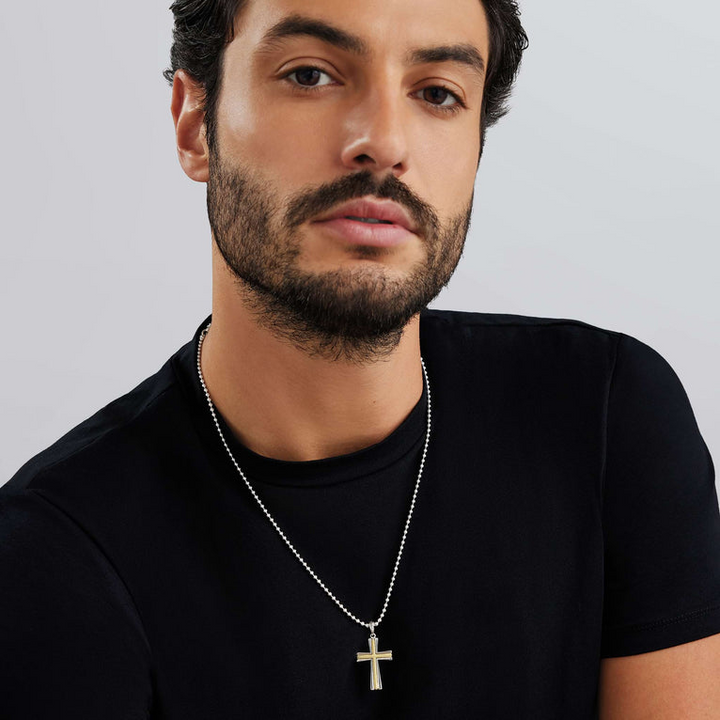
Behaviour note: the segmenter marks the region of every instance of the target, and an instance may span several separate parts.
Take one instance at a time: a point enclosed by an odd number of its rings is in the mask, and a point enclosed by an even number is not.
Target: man
[[[680,381],[661,356],[632,337],[577,321],[424,310],[452,275],[462,253],[486,128],[501,117],[526,41],[514,2],[507,0],[402,0],[355,3],[344,0],[177,0],[172,58],[172,106],[180,165],[191,179],[206,183],[213,244],[213,313],[155,375],[93,416],[25,465],[4,488],[0,514],[0,624],[4,663],[0,677],[3,717],[14,718],[547,718],[720,718],[720,525],[713,466]]]

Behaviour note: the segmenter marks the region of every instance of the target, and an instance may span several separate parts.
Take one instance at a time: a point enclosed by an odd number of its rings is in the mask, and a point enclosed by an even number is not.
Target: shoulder
[[[651,346],[634,336],[621,331],[605,328],[578,319],[546,317],[512,314],[468,312],[427,309],[421,315],[421,338],[430,349],[438,347],[446,351],[460,353],[472,350],[491,352],[493,348],[519,349],[540,354],[552,352],[579,354],[602,352],[610,361],[610,368],[614,369],[616,363],[619,359],[628,373],[632,375],[642,374],[648,371],[656,373],[667,372],[669,365],[663,356]]]
[[[186,348],[182,348],[157,371],[128,392],[112,401],[70,430],[49,446],[28,460],[0,489],[0,496],[21,493],[26,490],[42,491],[52,486],[58,476],[93,477],[95,482],[101,482],[101,476],[106,476],[115,470],[137,462],[144,446],[158,441],[158,417],[173,413],[173,405],[179,402],[181,393],[173,366],[175,359]]]
[[[451,342],[474,341],[524,341],[530,338],[541,336],[558,338],[571,337],[590,343],[608,344],[614,346],[623,333],[591,324],[577,319],[544,317],[514,314],[469,312],[427,309],[421,313],[421,334],[430,342],[436,342],[444,338]]]
[[[421,314],[420,332],[422,353],[427,361],[444,375],[451,372],[469,389],[482,381],[492,381],[536,395],[543,388],[556,395],[569,395],[578,400],[588,392],[606,407],[612,403],[617,418],[617,401],[642,403],[648,400],[674,407],[677,413],[687,415],[690,411],[686,394],[678,376],[664,356],[649,344],[627,333],[598,326],[578,319],[541,317],[511,314],[462,312],[442,310],[427,310]]]
[[[581,369],[607,376],[612,371],[620,339],[625,335],[617,331],[600,327],[577,319],[540,317],[512,314],[460,312],[443,310],[427,310],[421,316],[421,344],[424,353],[451,360],[460,367],[473,366],[480,360],[507,371],[531,369],[538,371],[545,367],[574,374]]]
[[[173,365],[180,350],[153,374],[124,395],[118,397],[25,463],[0,490],[0,575],[8,579],[14,590],[0,598],[0,614],[7,620],[15,616],[21,628],[30,614],[42,620],[42,633],[54,622],[76,623],[84,616],[98,625],[110,614],[128,638],[132,632],[132,651],[139,659],[147,647],[140,621],[126,584],[128,552],[151,543],[154,525],[138,538],[139,518],[148,517],[155,507],[162,507],[166,494],[157,478],[163,475],[155,469],[165,465],[169,456],[182,463],[178,446],[173,446],[172,439],[180,437],[179,448],[187,445],[183,428],[183,392]],[[124,643],[123,637],[113,635],[112,642]]]
[[[85,538],[72,534],[72,540],[103,552],[121,575],[126,576],[128,559],[136,554],[138,546],[153,546],[158,526],[184,507],[183,493],[191,479],[203,474],[204,455],[199,450],[198,422],[190,396],[193,389],[188,382],[184,368],[192,364],[193,344],[192,340],[170,357],[157,372],[144,380],[129,392],[111,402],[24,464],[0,490],[0,498],[11,515],[0,516],[0,524],[9,524],[22,508],[24,523],[20,532],[34,539],[38,549],[61,525],[81,530]]]

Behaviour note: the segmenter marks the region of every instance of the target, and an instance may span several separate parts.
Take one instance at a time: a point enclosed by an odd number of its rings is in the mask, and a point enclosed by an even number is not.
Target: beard
[[[301,190],[284,203],[269,183],[245,168],[229,167],[211,150],[207,188],[207,209],[214,240],[232,275],[240,295],[259,325],[311,356],[364,364],[385,358],[397,347],[407,323],[430,303],[448,283],[462,255],[472,212],[473,192],[465,209],[442,226],[433,208],[421,200],[392,174],[380,181],[369,171],[362,171],[314,188]],[[417,233],[423,245],[424,258],[403,275],[382,266],[384,248],[354,245],[348,249],[355,257],[378,261],[355,267],[313,272],[303,270],[300,265],[302,234],[301,225],[345,202],[368,195],[390,199],[406,208],[418,227]]]

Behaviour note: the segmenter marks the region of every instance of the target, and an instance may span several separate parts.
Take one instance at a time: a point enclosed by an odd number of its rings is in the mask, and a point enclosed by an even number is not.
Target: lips
[[[331,220],[349,218],[356,221],[360,219],[372,219],[385,222],[375,223],[363,223],[372,228],[385,226],[389,223],[399,226],[411,232],[416,233],[416,228],[409,215],[400,205],[391,201],[380,201],[363,198],[346,203],[335,209],[326,216],[320,218],[315,222],[323,222]]]

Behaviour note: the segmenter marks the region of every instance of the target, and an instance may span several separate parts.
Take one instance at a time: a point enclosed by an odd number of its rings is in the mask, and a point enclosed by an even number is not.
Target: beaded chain
[[[285,535],[259,497],[236,461],[226,441],[217,418],[214,406],[204,381],[200,360],[203,341],[211,325],[210,322],[202,332],[199,339],[197,357],[197,366],[199,379],[205,394],[213,420],[223,444],[238,472],[262,510],[280,536],[298,560],[324,591],[347,616],[357,623],[371,630],[371,637],[385,615],[394,584],[407,536],[425,463],[430,435],[431,425],[431,399],[430,388],[424,360],[421,358],[422,367],[427,395],[427,427],[421,461],[409,510],[388,590],[381,612],[377,620],[370,622],[363,622],[346,608],[328,588],[306,562]]]

